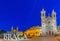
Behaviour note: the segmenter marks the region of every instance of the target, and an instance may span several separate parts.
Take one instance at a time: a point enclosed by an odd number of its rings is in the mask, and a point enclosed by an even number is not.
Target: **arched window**
[[[55,18],[55,15],[54,16]]]
[[[50,24],[50,21],[47,22]]]
[[[43,15],[44,17],[44,12]]]

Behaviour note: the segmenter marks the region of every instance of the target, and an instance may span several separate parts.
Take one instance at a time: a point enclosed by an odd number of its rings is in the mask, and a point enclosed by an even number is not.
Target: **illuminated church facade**
[[[57,30],[56,19],[56,13],[53,9],[52,12],[51,17],[49,14],[47,18],[46,16],[46,11],[43,9],[42,8],[41,14],[41,18],[42,30],[42,35],[51,35],[56,34]]]

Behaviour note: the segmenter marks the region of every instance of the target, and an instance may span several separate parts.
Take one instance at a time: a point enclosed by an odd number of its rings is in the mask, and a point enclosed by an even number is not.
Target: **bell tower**
[[[46,11],[43,9],[42,8],[41,14],[41,18],[42,22],[41,20],[42,27],[45,27],[45,19],[46,15],[45,17]]]
[[[11,31],[13,32],[13,27],[12,25]]]
[[[16,29],[17,31],[18,33],[18,25]]]
[[[54,33],[57,31],[56,19],[56,13],[53,8],[52,13],[52,25]]]
[[[46,12],[44,9],[42,9],[41,14],[41,18],[42,22],[41,20],[42,30],[42,36],[45,36],[46,34],[46,21],[45,23],[46,19],[46,14],[45,16]]]
[[[56,13],[53,8],[52,13],[52,17],[55,21],[56,19]]]

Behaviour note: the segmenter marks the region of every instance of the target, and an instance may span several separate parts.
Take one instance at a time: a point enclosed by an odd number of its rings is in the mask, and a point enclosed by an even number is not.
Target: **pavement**
[[[12,40],[15,41],[60,41],[60,36],[56,36],[58,37],[41,37],[32,39],[26,40]],[[0,41],[13,41],[11,40],[6,40],[0,39]]]

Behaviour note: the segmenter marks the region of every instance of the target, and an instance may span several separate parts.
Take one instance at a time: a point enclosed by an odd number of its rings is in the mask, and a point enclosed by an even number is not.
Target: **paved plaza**
[[[0,41],[60,41],[60,37],[40,37],[38,38],[26,40],[6,40],[0,39]]]

